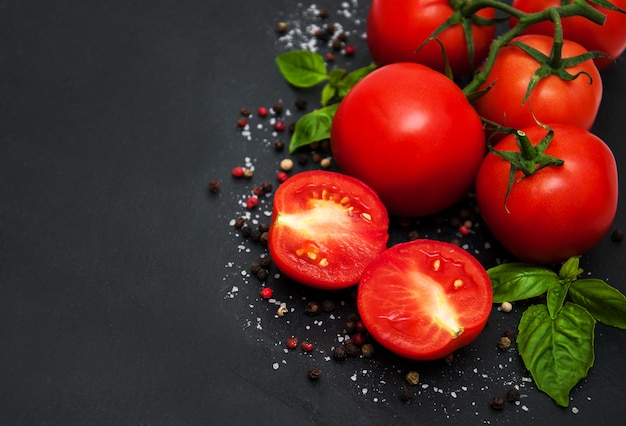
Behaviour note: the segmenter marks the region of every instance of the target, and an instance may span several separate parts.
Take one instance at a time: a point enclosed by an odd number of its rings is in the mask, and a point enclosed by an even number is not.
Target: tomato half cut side
[[[461,247],[441,241],[420,239],[392,246],[367,267],[359,284],[357,301],[359,313],[368,331],[377,342],[398,355],[415,360],[433,360],[443,358],[473,341],[484,328],[492,307],[492,286],[485,270],[475,257]]]
[[[269,250],[275,264],[282,273],[303,284],[322,289],[337,289],[349,287],[357,283],[366,265],[387,248],[389,219],[386,209],[374,191],[364,183],[352,177],[336,172],[314,170],[296,174],[280,185],[274,196],[273,214],[268,237]]]

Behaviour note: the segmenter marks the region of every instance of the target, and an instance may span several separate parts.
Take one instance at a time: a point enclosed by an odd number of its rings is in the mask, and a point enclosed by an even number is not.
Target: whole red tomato
[[[476,183],[476,198],[483,220],[494,236],[508,251],[521,260],[534,263],[553,264],[584,253],[594,247],[609,231],[616,213],[618,198],[618,177],[615,159],[609,147],[598,137],[583,129],[563,124],[551,124],[554,136],[544,153],[564,161],[562,166],[548,166],[523,179],[523,173],[518,171],[505,204],[505,199],[509,183],[510,163],[494,154],[487,155],[478,173]],[[523,130],[533,145],[537,145],[548,132],[543,127],[534,126]],[[509,135],[494,147],[499,151],[520,152],[514,135]]]
[[[487,93],[475,101],[475,106],[480,116],[499,124],[518,129],[534,125],[537,120],[543,123],[556,122],[571,124],[586,129],[590,129],[596,118],[602,96],[602,82],[599,72],[593,62],[588,60],[565,70],[578,77],[568,82],[555,75],[551,75],[538,82],[527,101],[522,103],[531,79],[541,64],[517,46],[505,46],[498,53],[493,67],[481,89],[494,84]],[[533,34],[517,37],[511,42],[522,42],[538,50],[544,54],[549,56],[553,41],[551,37]],[[585,48],[574,42],[565,39],[562,50],[562,58],[572,57],[586,52]]]
[[[375,190],[391,214],[410,217],[424,216],[441,211],[467,195],[485,153],[485,139],[480,119],[458,86],[445,76],[423,65],[412,63],[395,63],[376,69],[354,86],[342,101],[334,117],[331,129],[331,147],[334,159],[342,171],[363,181]]]
[[[414,360],[431,360],[443,358],[473,341],[484,327],[492,308],[492,286],[485,270],[473,256],[461,247],[440,241],[423,239],[395,245],[384,252],[365,269],[358,288],[357,303],[359,314],[369,333],[383,346],[397,354]]]
[[[279,186],[274,195],[272,221],[269,228],[268,245],[271,256],[278,269],[287,276],[303,284],[322,289],[336,289],[348,287],[357,283],[365,266],[385,249],[388,238],[388,216],[385,208],[376,194],[362,182],[343,174],[320,170],[299,173],[289,178]]]
[[[422,63],[442,73],[446,68],[440,45],[435,41],[430,41],[418,51],[416,50],[431,34],[439,26],[455,13],[454,6],[447,0],[373,0],[369,10],[366,29],[368,46],[375,64],[381,66],[397,62],[411,62]],[[437,36],[445,48],[446,55],[454,75],[463,75],[471,72],[467,43],[461,24],[456,24]],[[474,47],[473,65],[476,69],[486,57],[495,33],[495,26],[481,26],[472,24]],[[496,15],[492,8],[481,9],[477,14],[486,18],[492,18]]]
[[[599,69],[604,69],[623,53],[626,48],[626,14],[617,11],[609,10],[593,4],[589,4],[607,16],[603,25],[598,25],[583,17],[577,16],[562,18],[563,38],[577,42],[590,51],[599,51],[607,54],[614,59],[598,58],[594,60]],[[513,0],[512,6],[524,12],[532,13],[541,11],[548,7],[561,5],[564,0]],[[540,34],[554,36],[554,25],[550,22],[546,21],[531,26],[523,33],[528,34]],[[610,0],[614,5],[622,9],[626,9],[626,0]],[[511,27],[517,23],[517,19],[510,19]],[[571,3],[571,0],[566,3]]]

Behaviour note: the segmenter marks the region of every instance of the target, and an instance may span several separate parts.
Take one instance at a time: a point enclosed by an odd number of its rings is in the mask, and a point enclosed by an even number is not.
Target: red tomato
[[[522,104],[530,80],[540,65],[536,60],[516,46],[506,46],[499,51],[492,69],[481,89],[495,83],[489,92],[475,101],[475,106],[480,116],[508,127],[519,129],[536,124],[533,114],[541,123],[556,122],[571,124],[586,129],[590,129],[595,120],[602,96],[602,81],[599,73],[592,60],[566,69],[570,74],[586,73],[569,82],[554,75],[542,79],[534,89],[526,103]],[[548,56],[554,40],[550,37],[541,35],[525,35],[514,39],[535,48]],[[564,40],[561,57],[567,58],[587,52],[584,48],[575,42]]]
[[[563,37],[567,39],[577,42],[590,51],[600,51],[607,54],[614,59],[620,56],[626,48],[626,14],[609,10],[593,4],[589,4],[607,16],[603,25],[598,25],[583,17],[577,16],[562,18]],[[548,7],[561,5],[562,0],[513,0],[512,6],[524,12],[532,13],[541,11]],[[530,27],[523,33],[528,34],[540,34],[554,36],[554,25],[550,22],[543,22]],[[604,58],[599,58],[594,61],[600,70],[604,69],[611,64],[612,60]],[[626,0],[610,0],[614,5],[622,9],[626,9]],[[511,18],[511,27],[518,21]]]
[[[368,46],[375,63],[380,66],[398,62],[414,62],[426,65],[440,72],[444,72],[445,65],[440,45],[434,40],[428,43],[416,52],[417,48],[428,38],[437,27],[455,13],[455,9],[448,0],[373,0],[369,10],[366,29]],[[446,55],[454,75],[458,76],[470,73],[471,69],[465,36],[461,24],[456,24],[437,36],[445,48]],[[473,24],[472,31],[474,42],[473,64],[476,69],[486,57],[495,33],[495,26],[480,26]],[[495,14],[494,8],[481,9],[477,14],[486,18],[493,18]]]
[[[377,192],[391,214],[412,217],[429,215],[447,208],[467,195],[485,153],[484,133],[480,119],[460,89],[449,78],[423,65],[412,63],[396,63],[379,68],[367,76],[348,92],[336,112],[331,129],[331,146],[334,159],[342,171],[363,181]]]
[[[357,283],[363,270],[368,263],[386,249],[389,222],[386,210],[377,195],[363,183],[349,176],[329,171],[307,171],[292,176],[279,186],[274,196],[273,215],[269,231],[268,244],[273,261],[282,273],[299,282],[314,287],[325,289],[336,289],[348,287]]]
[[[564,161],[563,166],[549,166],[519,181],[523,175],[519,170],[505,205],[505,199],[510,173],[510,163],[492,153],[488,155],[481,166],[476,183],[476,198],[484,222],[496,238],[508,251],[521,260],[534,263],[553,264],[584,253],[594,247],[609,231],[616,213],[618,198],[618,177],[615,159],[609,147],[600,139],[586,130],[562,124],[551,124],[555,135],[545,152]],[[546,135],[547,130],[538,126],[523,129],[534,146]],[[509,135],[496,145],[495,149],[499,150],[519,152],[514,135]]]
[[[484,268],[470,253],[453,244],[432,240],[423,239],[395,245],[387,250],[366,268],[358,288],[357,302],[359,314],[368,331],[381,345],[401,356],[417,360],[432,360],[442,358],[471,343],[484,327],[492,308],[492,286]]]

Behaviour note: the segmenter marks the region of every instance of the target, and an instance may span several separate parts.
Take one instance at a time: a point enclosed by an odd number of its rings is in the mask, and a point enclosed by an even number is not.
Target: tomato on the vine
[[[599,58],[593,59],[600,70],[604,69],[623,53],[626,48],[626,13],[607,9],[589,2],[589,5],[597,9],[607,16],[603,25],[599,25],[584,17],[578,16],[565,17],[561,20],[564,38],[579,43],[590,51],[599,51],[605,53],[613,59]],[[561,0],[514,0],[512,6],[524,12],[531,13],[543,11],[546,7],[559,6],[564,2]],[[554,36],[554,25],[549,20],[530,26],[523,34],[541,34],[549,36]],[[626,11],[626,0],[611,0],[612,4]],[[518,21],[513,18],[509,21],[511,26],[515,25]]]
[[[612,225],[616,213],[618,198],[618,177],[615,159],[609,147],[599,138],[586,130],[563,124],[549,124],[555,134],[543,154],[561,159],[564,163],[559,166],[549,165],[526,177],[521,171],[517,171],[507,196],[510,178],[511,163],[497,155],[488,154],[480,168],[476,181],[476,199],[484,222],[495,238],[512,254],[522,261],[543,264],[553,264],[584,253],[593,248],[607,233]],[[533,146],[537,146],[549,131],[536,125],[522,130]],[[508,135],[493,148],[498,151],[520,152],[515,135]]]
[[[551,122],[566,123],[589,130],[596,119],[602,96],[602,83],[600,75],[592,60],[587,60],[579,64],[566,68],[567,72],[577,77],[572,80],[567,81],[555,75],[547,76],[538,82],[527,100],[523,103],[530,81],[541,64],[518,46],[508,44],[498,52],[493,67],[481,89],[493,85],[487,93],[475,101],[475,106],[480,116],[501,125],[518,129],[536,124],[536,120],[544,123]],[[511,42],[521,42],[549,56],[553,43],[553,38],[547,36],[530,34],[514,38]],[[585,53],[586,49],[577,43],[565,39],[562,48],[562,58],[570,58]]]
[[[436,29],[455,13],[455,9],[448,0],[407,0],[401,1],[373,0],[368,13],[366,33],[368,46],[374,62],[380,66],[398,62],[411,62],[422,63],[442,73],[446,69],[441,46],[436,40],[429,41],[420,50],[416,50],[430,35]],[[471,69],[467,44],[462,26],[459,22],[436,36],[445,49],[447,59],[454,75],[458,76],[470,73]],[[495,33],[495,26],[491,25],[486,26],[471,24],[474,47],[473,65],[476,69],[486,57]],[[477,12],[480,17],[492,19],[495,15],[494,8],[484,8]]]
[[[368,263],[386,249],[389,221],[386,209],[373,190],[355,178],[339,173],[319,170],[302,172],[290,177],[279,186],[274,196],[272,221],[269,228],[268,243],[270,253],[275,264],[282,273],[303,284],[322,289],[336,289],[348,287],[357,283],[363,270]]]
[[[431,360],[443,358],[473,341],[484,328],[492,307],[492,287],[486,272],[477,259],[461,247],[441,241],[421,239],[395,245],[384,252],[365,269],[358,288],[357,303],[359,314],[368,331],[376,341],[391,351],[404,357],[417,360]]]
[[[485,153],[485,138],[480,118],[458,86],[445,76],[423,65],[412,63],[396,63],[379,68],[364,78],[350,90],[337,109],[331,128],[331,147],[334,160],[342,171],[361,180],[375,190],[391,214],[410,217],[424,216],[438,212],[452,205],[467,195]]]

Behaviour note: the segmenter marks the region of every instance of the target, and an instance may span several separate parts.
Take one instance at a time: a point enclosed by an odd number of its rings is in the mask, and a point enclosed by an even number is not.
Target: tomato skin
[[[396,63],[379,68],[359,82],[342,101],[334,117],[331,129],[331,147],[334,160],[342,171],[361,180],[374,189],[392,215],[418,217],[436,213],[450,206],[467,195],[485,153],[485,139],[480,119],[460,89],[447,77],[423,65],[412,63]]]
[[[389,219],[385,207],[372,189],[356,179],[336,172],[314,170],[295,174],[279,186],[274,195],[273,212],[268,237],[268,247],[274,263],[282,273],[303,284],[322,289],[338,289],[348,287],[357,283],[363,270],[368,263],[387,248]]]
[[[467,251],[453,244],[434,240],[419,239],[404,243],[396,244],[384,252],[365,269],[358,288],[357,303],[359,314],[368,331],[379,343],[398,355],[415,360],[431,360],[443,358],[473,341],[484,328],[492,307],[492,288],[488,275],[480,263]]]
[[[573,75],[583,72],[588,74],[582,74],[572,81],[565,81],[554,75],[546,77],[537,84],[526,103],[521,105],[530,80],[540,64],[516,46],[506,46],[499,51],[492,70],[481,88],[485,88],[495,82],[489,92],[475,101],[475,107],[482,117],[500,124],[518,129],[536,124],[533,114],[541,123],[556,122],[570,124],[589,130],[593,124],[597,115],[602,95],[602,82],[599,72],[591,60],[567,69]],[[549,56],[553,40],[551,37],[531,34],[518,37],[513,40],[523,42]],[[575,56],[587,52],[581,45],[565,39],[561,55],[565,58]]]
[[[583,17],[577,16],[567,17],[562,19],[563,38],[577,42],[590,51],[599,51],[608,54],[612,59],[602,58],[597,58],[593,61],[600,70],[605,69],[626,50],[626,14],[609,10],[593,4],[588,4],[597,9],[607,16],[603,25],[598,25]],[[514,0],[512,6],[524,12],[532,13],[541,11],[548,7],[561,5],[561,0]],[[550,22],[543,22],[530,26],[523,34],[541,34],[549,36],[554,36],[554,25]],[[626,0],[610,0],[613,4],[622,9],[626,9]],[[509,25],[514,26],[518,20],[512,18]]]
[[[506,202],[509,212],[505,211],[504,201],[509,179],[510,163],[492,153],[488,155],[481,166],[476,182],[476,198],[483,220],[496,239],[512,254],[522,261],[541,264],[554,264],[584,253],[593,248],[609,231],[615,217],[618,200],[618,177],[615,159],[609,147],[599,138],[586,130],[563,124],[550,124],[554,131],[554,138],[545,152],[564,161],[563,166],[553,167],[549,166],[514,184]],[[548,133],[543,127],[535,126],[523,130],[534,146]],[[519,151],[513,135],[509,135],[496,145],[497,150]],[[516,180],[524,175],[518,171]]]
[[[416,52],[416,48],[429,37],[434,30],[448,19],[455,11],[448,0],[373,0],[368,13],[366,33],[368,46],[374,62],[380,66],[398,62],[414,62],[426,65],[440,72],[445,72],[445,65],[440,46],[436,41],[431,41]],[[441,32],[438,37],[445,47],[447,57],[454,75],[460,76],[471,72],[465,37],[460,24]],[[472,25],[475,48],[474,67],[477,68],[486,57],[495,34],[495,27]],[[493,7],[479,10],[478,15],[492,19],[495,15]]]

